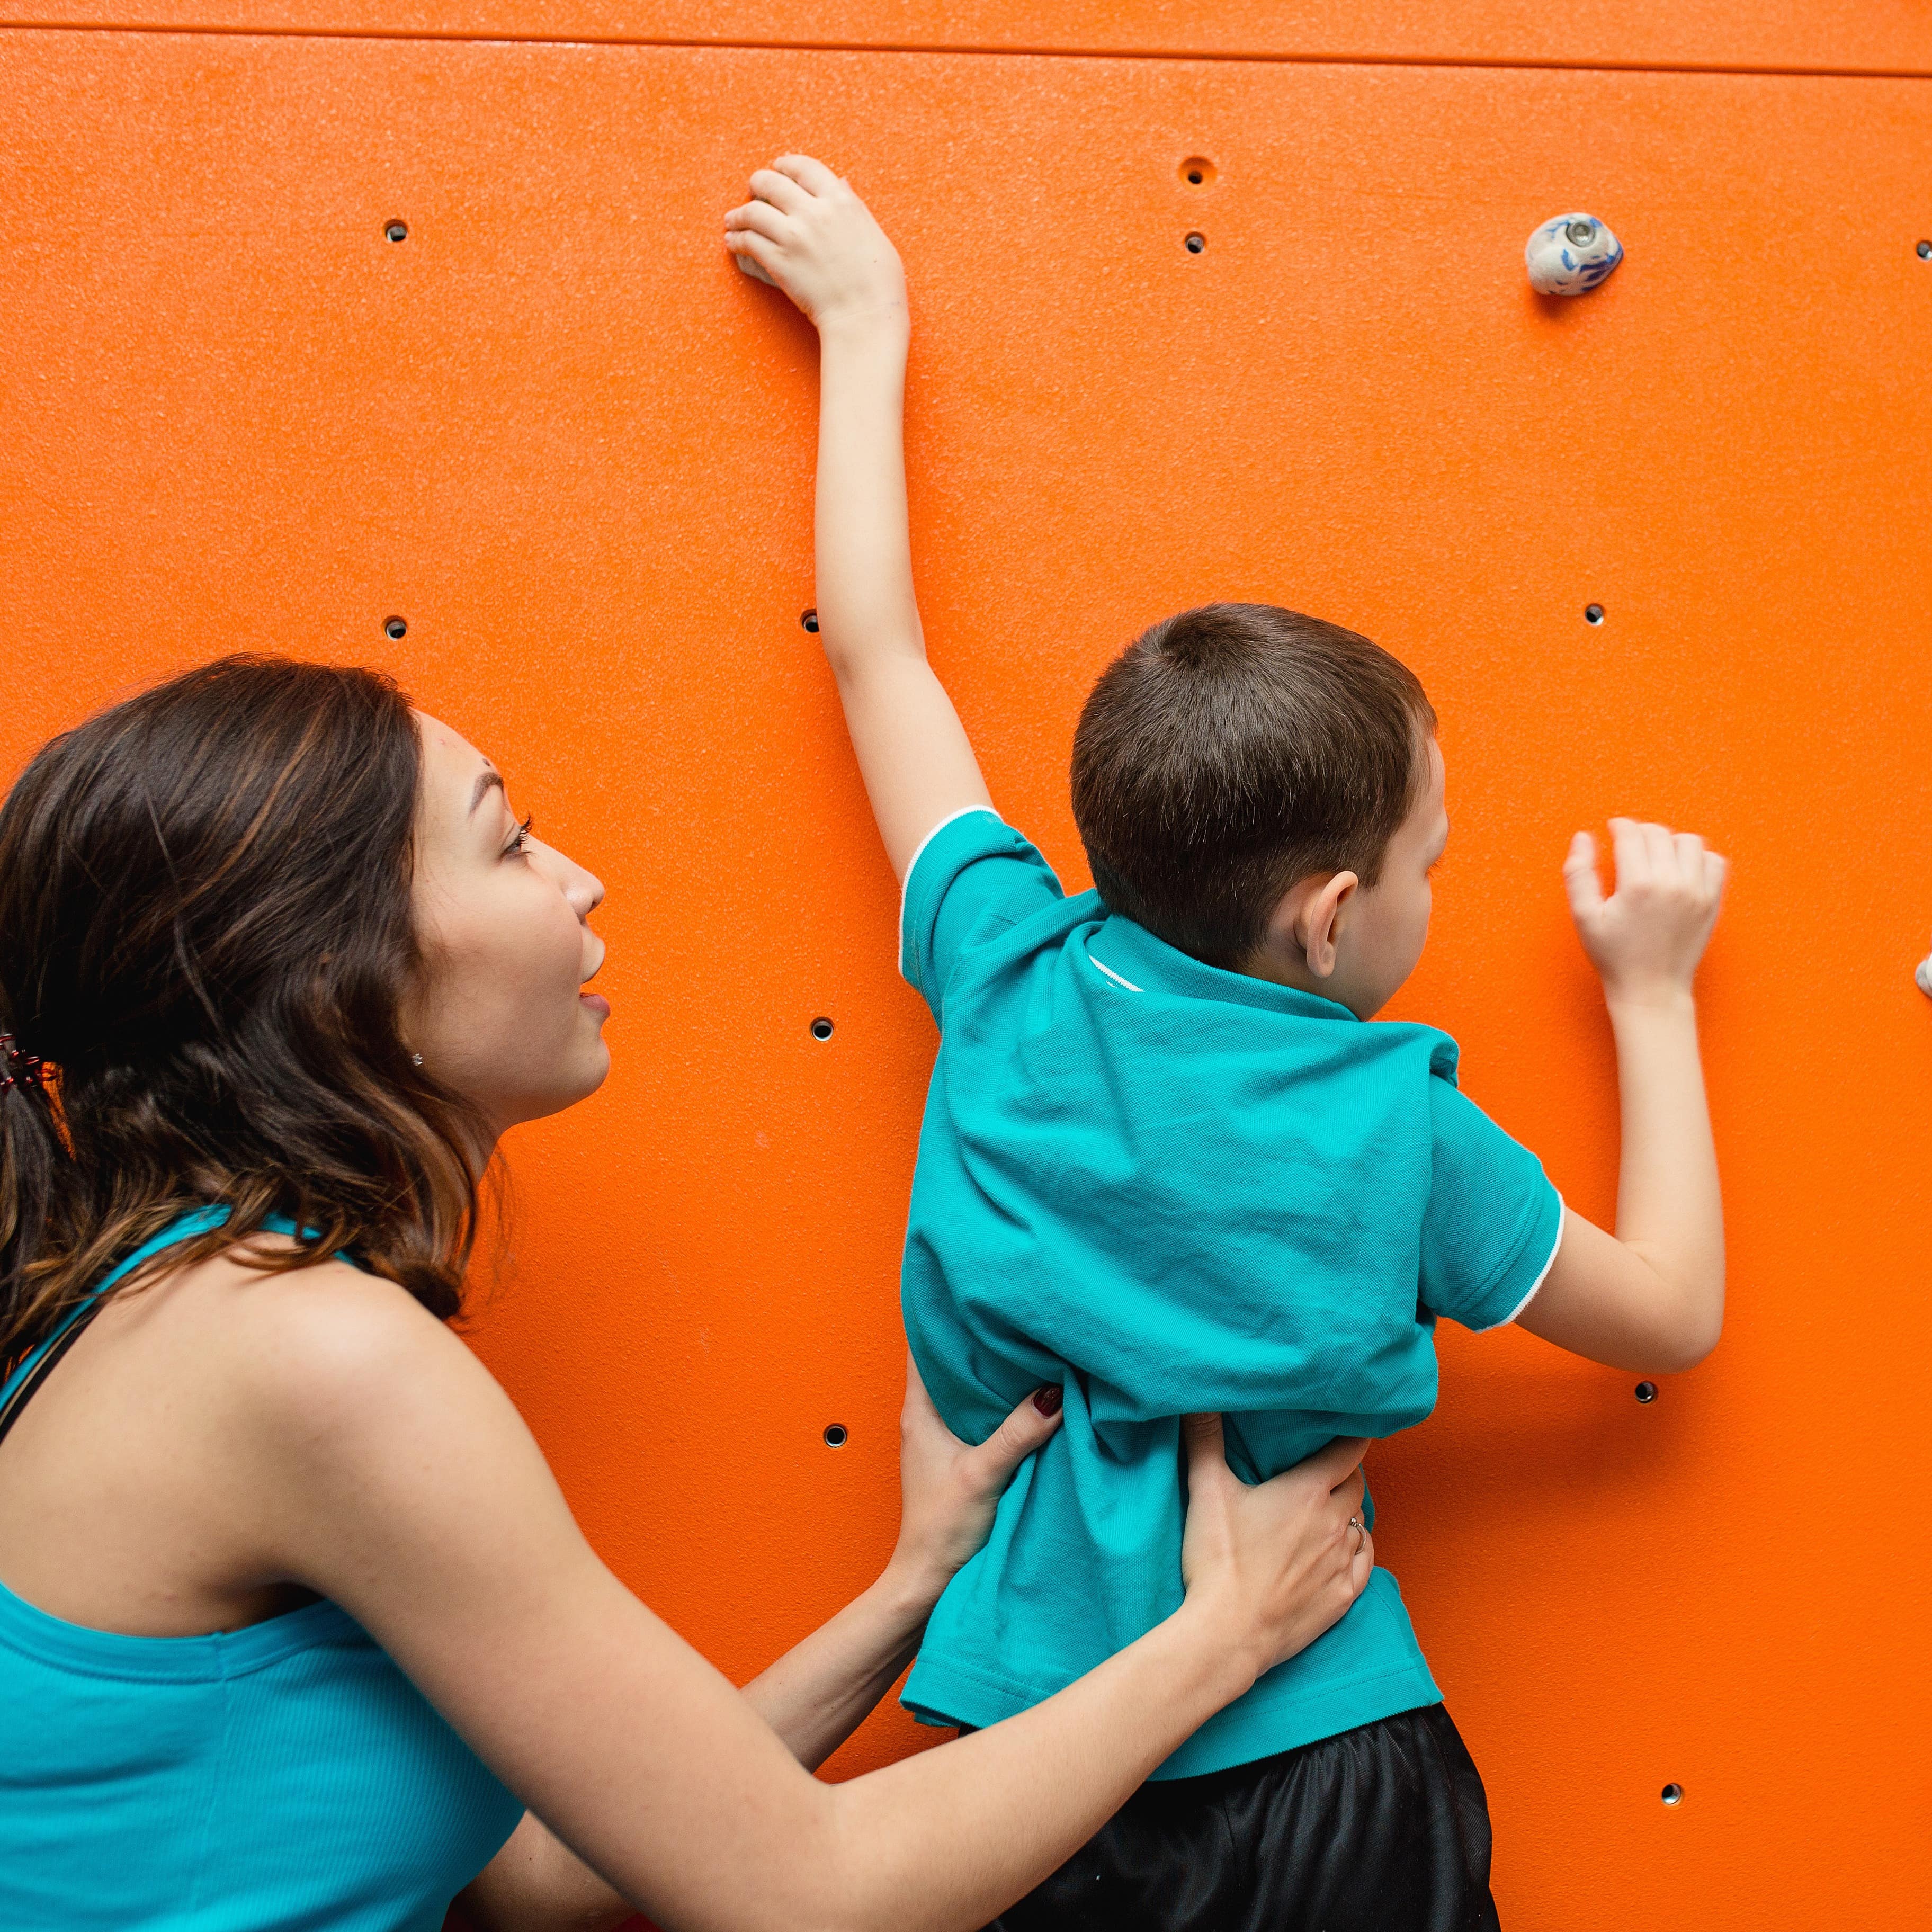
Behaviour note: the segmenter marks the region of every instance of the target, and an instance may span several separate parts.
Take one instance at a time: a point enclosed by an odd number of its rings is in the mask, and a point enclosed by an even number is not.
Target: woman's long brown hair
[[[46,1337],[115,1265],[187,1208],[226,1206],[226,1223],[164,1252],[156,1267],[192,1264],[287,1215],[302,1232],[294,1248],[253,1246],[244,1257],[265,1270],[306,1266],[344,1250],[444,1318],[455,1312],[478,1217],[477,1125],[462,1102],[414,1064],[400,1030],[403,1003],[422,966],[412,916],[411,882],[421,746],[407,700],[390,679],[370,670],[237,656],[205,666],[117,706],[46,745],[0,804],[0,1033],[48,1064],[44,1082],[17,1078],[0,1090],[0,1362],[17,1359]]]

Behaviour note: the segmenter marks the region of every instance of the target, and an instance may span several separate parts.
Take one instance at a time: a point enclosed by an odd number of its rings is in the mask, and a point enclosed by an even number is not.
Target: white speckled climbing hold
[[[1605,280],[1622,260],[1622,246],[1606,225],[1593,216],[1580,212],[1562,215],[1538,226],[1526,246],[1526,262],[1531,284],[1540,294],[1569,296],[1587,292]]]

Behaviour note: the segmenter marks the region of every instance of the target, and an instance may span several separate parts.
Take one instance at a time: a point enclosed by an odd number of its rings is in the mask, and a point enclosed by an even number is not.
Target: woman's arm
[[[1022,1403],[985,1444],[970,1447],[946,1430],[908,1355],[901,1426],[901,1528],[890,1561],[874,1584],[748,1685],[743,1694],[803,1766],[814,1769],[856,1730],[910,1661],[931,1610],[952,1574],[984,1544],[1000,1495],[1018,1466],[1059,1426],[1059,1389],[1043,1389]],[[458,1902],[475,1932],[602,1932],[631,1916],[631,1906],[530,1814],[510,1840]]]
[[[458,1922],[473,1932],[610,1932],[634,1916],[634,1908],[565,1845],[532,1813],[526,1812],[520,1823],[491,1862],[453,1903]]]
[[[250,1485],[263,1570],[317,1588],[354,1615],[556,1836],[644,1912],[694,1932],[972,1932],[1056,1867],[1204,1720],[1336,1620],[1365,1584],[1373,1553],[1346,1525],[1360,1496],[1358,1444],[1340,1444],[1275,1481],[1249,1490],[1227,1472],[1213,1419],[1191,1424],[1186,1603],[1168,1622],[1054,1699],[1009,1722],[838,1786],[812,1779],[743,1696],[620,1585],[584,1543],[538,1451],[505,1395],[462,1344],[394,1287],[332,1266],[263,1284],[229,1344],[241,1355],[224,1383],[248,1394],[232,1432]]]
[[[930,1612],[952,1576],[986,1541],[999,1498],[1019,1464],[1041,1446],[1060,1424],[1060,1391],[1056,1386],[1022,1402],[985,1443],[973,1448],[952,1435],[940,1419],[909,1354],[901,1422],[902,1528],[885,1572],[865,1593],[747,1685],[743,1695],[805,1767],[814,1769],[851,1734],[912,1660]]]

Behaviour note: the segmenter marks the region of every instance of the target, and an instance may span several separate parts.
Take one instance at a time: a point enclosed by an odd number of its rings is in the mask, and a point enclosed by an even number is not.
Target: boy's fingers
[[[1574,916],[1580,919],[1596,913],[1604,903],[1601,885],[1597,868],[1597,854],[1594,839],[1588,832],[1580,831],[1574,835],[1563,869],[1566,890]]]
[[[1670,830],[1661,824],[1646,824],[1641,827],[1652,879],[1661,884],[1675,878],[1678,870],[1678,854]]]
[[[828,166],[810,156],[789,154],[778,158],[771,165],[773,170],[787,176],[814,196],[825,194],[839,185],[839,178]]]
[[[1574,870],[1589,869],[1594,875],[1597,858],[1596,842],[1592,834],[1586,830],[1579,830],[1574,835],[1564,862],[1565,874]]]
[[[814,197],[794,179],[772,167],[755,170],[748,179],[751,192],[758,200],[770,205],[785,212],[796,214],[808,208]]]
[[[758,232],[773,241],[783,241],[788,234],[788,217],[782,210],[763,202],[753,202],[733,210],[726,219],[728,232]]]
[[[1615,890],[1648,881],[1650,869],[1642,827],[1636,821],[1626,818],[1612,818],[1608,822],[1612,835],[1616,878]]]
[[[1728,874],[1729,860],[1723,855],[1707,850],[1703,856],[1704,879],[1706,890],[1714,896],[1721,896]]]
[[[781,286],[762,258],[770,256],[775,266],[777,253],[776,246],[764,236],[748,230],[728,235],[725,244],[740,269],[752,278],[775,287]]]

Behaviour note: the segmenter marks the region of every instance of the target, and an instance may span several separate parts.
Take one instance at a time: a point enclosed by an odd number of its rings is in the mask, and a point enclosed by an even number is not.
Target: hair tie
[[[45,1087],[44,1060],[39,1056],[21,1050],[14,1034],[0,1032],[0,1093],[17,1084],[21,1087]]]

